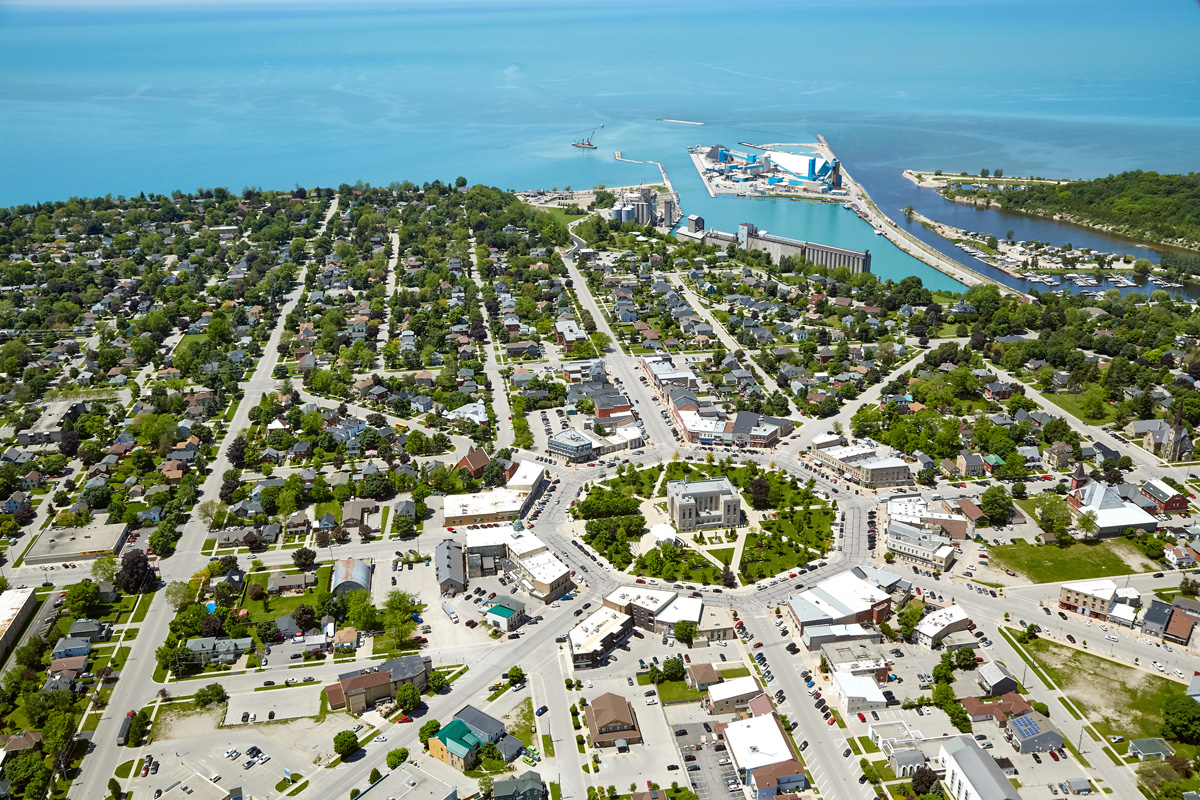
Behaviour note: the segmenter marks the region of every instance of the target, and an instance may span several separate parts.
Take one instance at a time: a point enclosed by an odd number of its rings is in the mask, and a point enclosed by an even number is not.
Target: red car
[[[686,663],[691,663],[690,657],[691,656],[685,653],[684,655],[684,659]]]
[[[428,639],[424,637],[420,636],[413,637],[414,642],[421,644],[427,643]]]
[[[1054,761],[1056,761],[1056,762],[1060,760],[1058,754],[1053,750],[1049,750],[1049,754]]]
[[[865,715],[861,712],[858,712],[859,713],[857,715],[861,723],[866,721]]]
[[[402,723],[409,723],[413,720],[407,715],[402,715],[396,719],[395,722]]]
[[[640,584],[645,584],[646,582],[643,578],[639,578],[635,580],[635,583]]]
[[[789,574],[789,578],[793,578],[797,577],[797,573],[793,572],[792,572],[790,573]]]
[[[826,723],[831,726],[835,724],[837,719],[831,716]]]
[[[762,642],[758,642],[754,644],[752,649],[758,649],[763,647],[763,643]]]

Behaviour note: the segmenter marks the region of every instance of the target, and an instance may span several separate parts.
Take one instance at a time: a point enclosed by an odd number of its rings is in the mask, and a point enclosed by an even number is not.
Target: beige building
[[[727,681],[723,681],[710,686],[703,702],[706,713],[713,715],[724,714],[735,714],[740,718],[748,715],[748,705],[752,699],[762,694],[762,688],[753,676],[745,676]]]
[[[708,642],[717,641],[728,641],[736,638],[733,617],[729,610],[723,607],[705,604],[701,617],[697,625],[697,644],[702,645]]]
[[[874,447],[861,444],[851,444],[844,446],[835,446],[812,450],[815,458],[846,478],[862,486],[871,487],[905,486],[912,483],[912,473],[908,463],[899,458],[879,456]]]
[[[632,704],[623,697],[612,693],[605,693],[591,701],[584,709],[588,730],[593,746],[602,747],[619,746],[622,741],[625,745],[641,743],[642,739]]]
[[[741,503],[738,491],[726,476],[691,482],[687,479],[667,482],[668,512],[675,528],[680,532],[716,528],[731,528],[741,524]]]

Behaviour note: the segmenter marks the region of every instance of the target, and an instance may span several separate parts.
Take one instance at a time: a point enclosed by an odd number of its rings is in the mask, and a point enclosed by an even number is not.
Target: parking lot
[[[296,751],[268,736],[260,726],[207,732],[184,737],[160,740],[149,746],[133,749],[128,755],[137,760],[131,778],[123,784],[126,791],[145,798],[151,798],[157,789],[165,789],[177,782],[187,782],[196,772],[222,786],[242,786],[246,796],[265,797],[276,796],[275,785],[283,776],[285,768],[296,774],[309,775],[316,767]],[[141,759],[148,754],[160,763],[158,773],[141,777]],[[256,746],[270,758],[262,764],[255,761],[249,768],[244,765],[252,759],[246,753],[247,749]],[[231,747],[241,752],[235,760],[223,755]]]
[[[320,695],[324,685],[320,680],[284,688],[236,694],[229,697],[224,725],[241,725],[243,712],[254,714],[258,723],[273,719],[290,719],[300,717],[314,716],[320,711]],[[307,676],[295,675],[297,680]]]
[[[714,741],[713,733],[705,729],[705,722],[688,721],[673,724],[671,732],[686,731],[684,736],[675,736],[675,742],[680,752],[679,763],[693,789],[701,800],[716,800],[732,793],[727,788],[730,782],[738,779],[732,763],[720,764],[722,760],[729,761],[725,745]],[[691,717],[702,713],[696,705],[668,708],[668,716],[674,716],[671,712],[687,710]],[[711,728],[714,721],[732,721],[732,715],[706,722]],[[706,741],[702,743],[702,736]]]

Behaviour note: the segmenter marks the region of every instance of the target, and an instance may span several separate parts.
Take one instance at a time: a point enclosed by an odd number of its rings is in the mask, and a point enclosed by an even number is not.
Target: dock
[[[675,124],[680,124],[696,126],[703,126],[707,123],[702,122],[662,118],[657,118],[656,121],[657,121]]]
[[[646,162],[624,158],[621,151],[615,151],[615,159],[620,162],[635,164],[643,164]]]
[[[659,168],[663,181],[663,183],[672,199],[674,206],[674,219],[669,220],[672,227],[683,217],[681,205],[681,199],[677,191],[674,189],[664,165],[660,162],[654,161],[648,161],[644,163],[654,164]]]

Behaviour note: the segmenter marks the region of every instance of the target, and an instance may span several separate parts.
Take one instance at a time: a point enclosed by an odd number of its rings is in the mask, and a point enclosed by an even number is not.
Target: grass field
[[[517,708],[514,715],[514,721],[509,725],[508,733],[523,742],[526,747],[534,747],[534,712],[531,698],[526,698]]]
[[[582,218],[587,215],[568,215],[563,209],[555,207],[539,207],[538,211],[546,213],[560,221],[564,225]]]
[[[1187,688],[1184,684],[1043,639],[1038,638],[1026,647],[1042,669],[1089,718],[1103,736],[1122,735],[1128,741],[1114,746],[1123,756],[1127,750],[1129,739],[1160,736],[1163,703],[1170,697],[1185,694]],[[1179,754],[1192,759],[1196,754],[1196,747],[1172,741]]]
[[[628,497],[637,495],[648,498],[653,496],[654,489],[663,470],[662,466],[658,465],[644,470],[636,471],[632,477],[623,472],[619,478],[610,479],[607,483],[610,487]]]
[[[250,621],[254,623],[266,620],[274,620],[285,614],[289,613],[302,604],[312,605],[315,601],[315,594],[310,592],[302,595],[286,596],[276,596],[269,599],[266,610],[261,602],[246,600],[242,607],[249,611]],[[328,591],[332,569],[329,565],[318,568],[316,572],[318,582],[317,591]],[[248,583],[259,583],[266,589],[268,573],[251,574],[247,579]]]
[[[673,702],[698,700],[703,697],[703,693],[688,687],[686,681],[662,681],[656,688],[661,702],[666,703]],[[636,677],[639,685],[651,685],[648,672],[639,672]]]
[[[1089,424],[1107,424],[1115,420],[1117,416],[1117,409],[1115,405],[1106,402],[1102,405],[1103,415],[1099,418],[1085,417],[1082,410],[1084,394],[1054,393],[1043,393],[1042,397],[1078,419]]]
[[[1084,579],[1127,574],[1134,571],[1124,560],[1117,550],[1117,544],[1111,540],[1091,543],[1079,543],[1066,548],[1060,548],[1055,545],[1032,545],[1022,542],[1015,545],[995,546],[989,549],[994,563],[1002,568],[1010,569],[1028,577],[1031,581],[1039,583]]]

